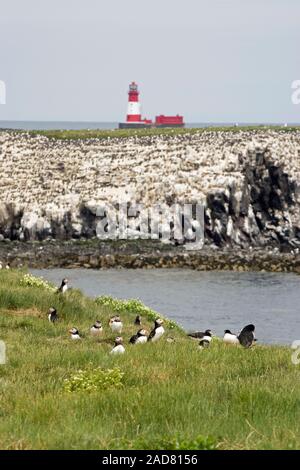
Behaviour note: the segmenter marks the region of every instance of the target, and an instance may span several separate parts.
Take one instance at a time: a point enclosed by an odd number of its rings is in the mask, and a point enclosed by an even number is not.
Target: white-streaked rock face
[[[300,132],[268,131],[213,132],[209,131],[182,135],[79,140],[69,141],[50,139],[43,136],[30,136],[25,133],[0,132],[0,168],[1,182],[0,205],[0,234],[17,239],[31,239],[48,237],[65,238],[96,235],[98,223],[101,217],[101,207],[127,201],[142,203],[148,208],[158,203],[203,203],[206,207],[206,221],[209,239],[218,245],[227,243],[246,244],[265,236],[264,232],[280,242],[280,237],[298,238],[295,227],[300,226],[300,196],[298,191],[300,178]],[[136,227],[131,227],[133,235]]]

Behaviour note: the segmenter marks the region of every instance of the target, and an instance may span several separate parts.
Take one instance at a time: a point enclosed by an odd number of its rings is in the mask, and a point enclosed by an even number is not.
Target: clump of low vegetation
[[[99,305],[110,308],[114,312],[120,314],[132,314],[144,316],[149,321],[155,321],[158,317],[163,318],[166,326],[171,329],[174,328],[179,328],[177,323],[163,316],[157,312],[146,306],[138,299],[130,299],[126,300],[120,299],[116,299],[110,296],[100,296],[95,299],[95,302]]]
[[[64,381],[64,390],[69,393],[74,392],[84,392],[89,393],[98,391],[105,390],[112,387],[115,388],[119,388],[123,386],[122,381],[124,374],[119,368],[107,369],[103,369],[100,367],[84,370],[79,370]]]
[[[20,285],[22,286],[39,288],[47,290],[51,292],[56,292],[57,288],[42,278],[34,276],[28,273],[26,273],[21,277],[20,281]]]

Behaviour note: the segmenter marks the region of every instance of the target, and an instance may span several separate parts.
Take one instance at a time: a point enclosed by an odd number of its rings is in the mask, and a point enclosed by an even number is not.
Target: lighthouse
[[[152,121],[148,119],[142,119],[141,112],[141,105],[139,99],[139,93],[138,86],[135,82],[131,82],[129,86],[128,97],[128,103],[126,121],[125,123],[119,123],[119,128],[140,128],[151,127]]]
[[[131,82],[129,86],[128,97],[128,106],[127,111],[126,122],[119,123],[119,129],[130,128],[144,128],[155,127],[159,128],[166,127],[185,127],[183,116],[175,115],[177,116],[169,116],[161,115],[157,116],[154,123],[149,119],[142,118],[141,113],[141,105],[139,101],[139,93],[138,86],[135,82]]]
[[[141,105],[139,101],[139,93],[137,83],[133,82],[129,85],[128,100],[128,104],[127,117],[126,122],[141,122]]]

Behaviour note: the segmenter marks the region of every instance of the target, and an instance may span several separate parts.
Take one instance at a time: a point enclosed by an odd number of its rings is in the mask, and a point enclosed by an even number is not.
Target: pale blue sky
[[[0,105],[0,120],[45,120],[116,121],[124,119],[126,112],[128,82],[134,79],[140,85],[143,114],[152,118],[157,114],[183,113],[187,122],[265,121],[300,122],[300,107],[291,103],[291,82],[300,78],[300,0],[60,0],[0,0],[0,79],[5,81],[7,90],[6,105]]]

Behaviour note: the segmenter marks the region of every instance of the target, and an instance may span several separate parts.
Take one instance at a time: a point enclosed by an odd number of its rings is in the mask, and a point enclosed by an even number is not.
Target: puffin
[[[201,339],[199,343],[199,349],[201,349],[208,348],[210,344],[210,340],[205,339]]]
[[[68,279],[64,278],[61,283],[60,287],[58,288],[58,292],[64,294],[68,289]]]
[[[163,320],[159,318],[155,320],[154,328],[150,333],[148,337],[148,341],[150,341],[154,342],[160,339],[163,335],[165,331],[163,326]]]
[[[69,332],[71,336],[71,339],[74,340],[81,340],[81,338],[79,334],[79,332],[77,328],[74,327],[70,329]]]
[[[90,329],[90,331],[91,335],[96,336],[102,333],[103,331],[102,323],[101,323],[98,319]]]
[[[239,340],[237,336],[228,329],[227,328],[224,332],[223,341],[226,344],[239,344]]]
[[[241,345],[245,348],[250,348],[256,340],[255,337],[254,333],[255,329],[255,325],[251,324],[247,325],[243,328],[238,336],[238,340]]]
[[[137,315],[135,319],[135,320],[134,324],[138,326],[142,325],[141,324],[141,321],[142,319],[140,315]]]
[[[121,320],[119,315],[112,317],[109,322],[109,325],[113,333],[116,333],[121,334],[123,326],[123,324]]]
[[[48,312],[48,318],[49,322],[55,323],[58,319],[58,316],[57,311],[54,307],[50,307],[49,311]]]
[[[202,340],[203,341],[209,343],[211,342],[212,338],[212,331],[209,329],[208,329],[204,331],[206,332],[199,332],[189,333],[188,336],[194,339],[200,340],[200,344]]]
[[[130,339],[130,343],[133,344],[139,344],[146,343],[147,341],[147,331],[144,329],[139,329],[136,334],[131,337]]]
[[[117,337],[116,337],[114,346],[112,350],[111,349],[110,354],[123,354],[125,351],[125,349],[123,345],[123,338],[119,336]]]

